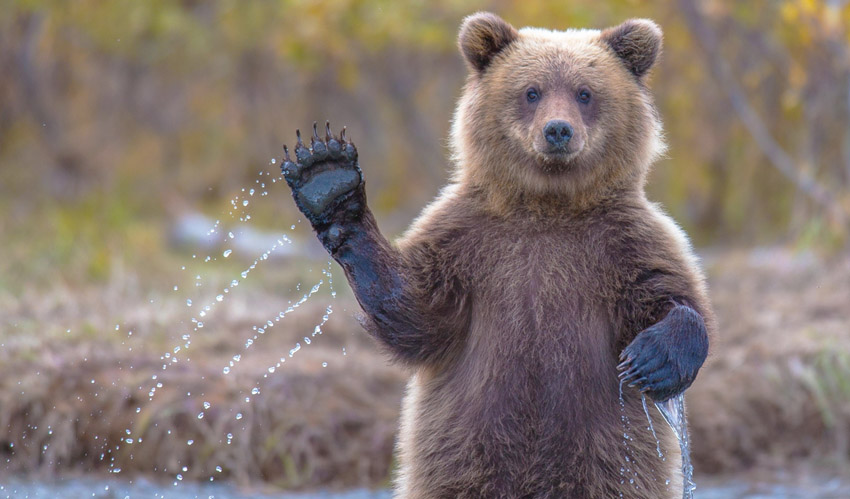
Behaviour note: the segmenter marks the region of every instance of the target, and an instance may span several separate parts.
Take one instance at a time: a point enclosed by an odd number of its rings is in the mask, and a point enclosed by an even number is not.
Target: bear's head
[[[469,68],[469,76],[454,119],[452,136],[455,158],[459,166],[456,176],[458,180],[497,191],[502,195],[511,193],[526,198],[540,196],[577,200],[600,195],[614,188],[641,188],[650,164],[664,149],[661,126],[646,84],[647,76],[661,50],[662,33],[653,21],[636,19],[605,30],[581,30],[553,31],[536,28],[517,29],[492,13],[477,13],[465,19],[460,30],[459,46]]]

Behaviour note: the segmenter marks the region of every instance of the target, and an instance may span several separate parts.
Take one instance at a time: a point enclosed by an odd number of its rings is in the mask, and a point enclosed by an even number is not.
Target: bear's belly
[[[676,483],[674,459],[659,460],[654,439],[648,430],[639,395],[632,390],[624,391],[625,409],[620,406],[612,327],[601,313],[586,312],[566,320],[564,312],[544,322],[529,314],[513,315],[510,321],[492,316],[489,311],[475,318],[464,353],[441,370],[419,372],[412,380],[405,401],[399,449],[401,462],[400,497],[615,497],[622,491],[625,497],[662,497],[669,494],[666,480]],[[655,425],[667,457],[676,452],[659,416]],[[624,440],[623,414],[632,422],[628,449]]]

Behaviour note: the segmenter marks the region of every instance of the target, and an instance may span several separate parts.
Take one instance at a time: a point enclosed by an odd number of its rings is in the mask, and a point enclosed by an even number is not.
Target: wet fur
[[[702,275],[685,237],[675,224],[644,196],[643,186],[649,165],[663,149],[660,126],[645,84],[645,53],[627,61],[612,42],[629,35],[627,57],[635,57],[634,29],[553,32],[529,28],[516,32],[496,16],[479,14],[465,21],[460,38],[471,72],[455,117],[452,134],[456,172],[454,178],[394,247],[381,235],[366,203],[361,185],[314,224],[320,238],[344,270],[364,311],[364,324],[391,356],[414,371],[404,404],[398,449],[400,464],[396,493],[401,497],[617,497],[674,497],[682,494],[678,447],[666,424],[653,412],[666,461],[658,459],[637,388],[624,388],[624,414],[618,402],[617,366],[624,348],[632,348],[631,367],[654,368],[666,391],[679,392],[691,383],[705,356],[707,333],[714,325]],[[587,144],[571,162],[556,161],[532,152],[529,131],[514,100],[524,84],[542,74],[569,89],[573,82],[596,81],[593,91],[603,109],[586,131]],[[622,414],[631,420],[630,464],[625,462]],[[565,112],[586,113],[561,98]],[[647,21],[634,21],[644,30],[655,26]]]

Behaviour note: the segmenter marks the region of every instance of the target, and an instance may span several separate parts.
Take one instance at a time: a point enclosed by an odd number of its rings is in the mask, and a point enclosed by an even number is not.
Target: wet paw
[[[692,384],[707,355],[708,349],[708,337],[702,317],[690,307],[680,305],[673,308],[663,320],[641,332],[623,351],[620,356],[623,361],[618,367],[620,379],[629,386],[635,387],[657,401],[664,401],[682,392]]]
[[[290,156],[288,148],[284,146],[285,156],[281,168],[285,179],[291,189],[297,205],[317,231],[324,231],[332,224],[350,221],[357,218],[362,214],[365,203],[363,192],[363,177],[357,161],[357,151],[353,144],[346,140],[344,127],[339,137],[333,137],[329,123],[326,123],[325,138],[320,138],[314,122],[310,148],[305,147],[302,141],[300,131],[296,131],[297,137],[294,161]]]

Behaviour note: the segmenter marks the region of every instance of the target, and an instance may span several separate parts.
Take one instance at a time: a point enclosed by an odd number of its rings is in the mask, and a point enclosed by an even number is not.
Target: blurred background
[[[391,453],[405,374],[387,363],[353,319],[357,309],[340,268],[328,262],[279,180],[280,147],[316,120],[346,127],[359,150],[370,202],[387,237],[397,236],[449,178],[447,133],[466,72],[455,45],[461,18],[478,10],[492,10],[516,26],[604,28],[632,17],[650,17],[665,30],[664,54],[650,80],[671,150],[655,167],[647,190],[690,234],[706,267],[721,326],[709,362],[688,394],[697,482],[706,498],[712,490],[727,498],[761,490],[772,482],[831,494],[850,483],[850,120],[850,6],[846,0],[697,1],[365,1],[10,1],[0,11],[0,489],[10,495],[61,477],[68,484],[93,477],[167,485],[170,494],[196,494],[188,482],[228,483],[251,491],[386,488],[393,465]]]

